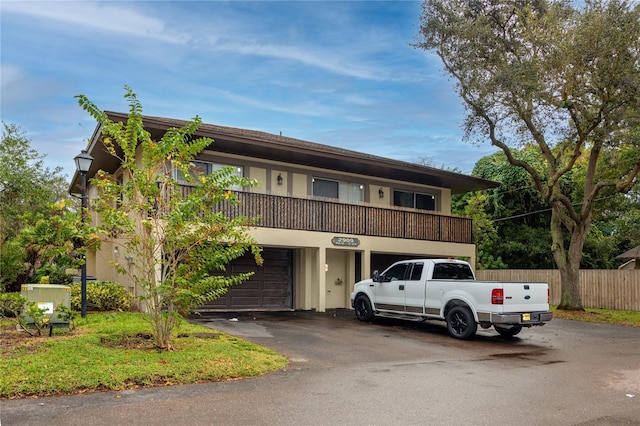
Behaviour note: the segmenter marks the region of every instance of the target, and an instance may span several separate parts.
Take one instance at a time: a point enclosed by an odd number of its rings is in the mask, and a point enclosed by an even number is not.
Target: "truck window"
[[[474,279],[473,274],[469,266],[465,264],[453,263],[438,263],[434,265],[434,269],[432,279],[447,279],[466,280],[470,280]]]
[[[414,263],[413,266],[410,277],[409,279],[413,281],[419,281],[421,278],[422,272],[424,268],[424,264],[422,263]]]
[[[398,264],[393,266],[384,273],[384,282],[389,282],[393,280],[405,280],[407,268],[409,264],[404,263]]]

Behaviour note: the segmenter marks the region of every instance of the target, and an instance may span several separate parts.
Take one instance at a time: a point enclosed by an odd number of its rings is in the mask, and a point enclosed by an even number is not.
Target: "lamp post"
[[[88,154],[86,150],[82,150],[74,159],[77,171],[81,174],[81,218],[82,226],[84,226],[87,203],[86,187],[87,188],[86,176],[91,166],[93,160],[92,156]],[[85,254],[85,258],[81,268],[81,315],[83,319],[86,318],[87,310],[86,285],[87,278],[86,265],[86,252]]]

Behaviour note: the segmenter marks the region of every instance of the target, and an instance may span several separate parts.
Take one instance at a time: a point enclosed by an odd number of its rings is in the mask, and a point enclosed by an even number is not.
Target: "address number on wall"
[[[359,246],[360,242],[359,239],[355,238],[345,237],[333,237],[331,241],[333,245],[338,246],[342,246],[355,247]]]

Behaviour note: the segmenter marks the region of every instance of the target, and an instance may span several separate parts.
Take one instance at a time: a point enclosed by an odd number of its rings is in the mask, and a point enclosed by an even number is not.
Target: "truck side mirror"
[[[374,282],[381,282],[380,274],[378,270],[374,270],[372,278]]]

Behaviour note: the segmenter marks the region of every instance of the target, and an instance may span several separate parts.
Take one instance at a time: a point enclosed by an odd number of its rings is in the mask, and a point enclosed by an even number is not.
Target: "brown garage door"
[[[258,267],[250,254],[235,260],[227,266],[227,272],[231,274],[253,271],[254,275],[248,280],[239,285],[231,287],[226,295],[203,306],[200,310],[229,310],[292,309],[292,250],[288,249],[264,248],[262,255],[264,260],[263,266]]]

